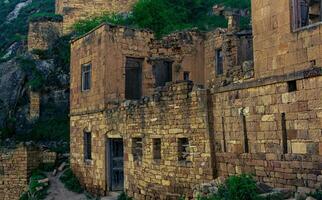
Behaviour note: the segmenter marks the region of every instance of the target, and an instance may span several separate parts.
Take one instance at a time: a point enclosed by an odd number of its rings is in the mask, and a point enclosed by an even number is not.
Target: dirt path
[[[79,194],[72,192],[65,188],[63,184],[59,179],[62,173],[57,174],[56,176],[52,176],[51,172],[46,175],[49,177],[50,185],[48,192],[49,193],[45,200],[89,200],[91,199],[87,198],[85,194]],[[117,200],[117,195],[118,197],[119,193],[111,193],[110,196],[106,197],[102,197],[101,200]]]
[[[72,192],[65,188],[63,184],[59,179],[62,173],[57,174],[56,176],[52,176],[51,172],[48,176],[50,181],[50,186],[48,191],[49,195],[47,196],[45,200],[87,200],[87,197],[83,194],[79,194]]]

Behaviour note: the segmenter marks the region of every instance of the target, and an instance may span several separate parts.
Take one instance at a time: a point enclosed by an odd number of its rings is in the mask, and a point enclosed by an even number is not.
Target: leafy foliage
[[[249,0],[213,0],[214,4],[222,4],[228,7],[235,8],[242,8],[240,9],[250,8],[251,6],[251,1]]]
[[[48,184],[42,183],[37,182],[48,177],[45,174],[39,170],[35,170],[32,174],[32,175],[29,182],[28,191],[22,194],[20,198],[20,200],[40,200],[45,199],[45,198],[47,195]],[[42,188],[41,190],[38,188]]]
[[[69,141],[69,120],[67,116],[61,117],[57,116],[49,119],[41,119],[34,125],[32,130],[30,133],[26,134],[16,135],[18,141],[31,141],[29,140],[36,141],[58,141],[62,140],[65,141]]]
[[[28,75],[29,75],[28,85],[30,86],[32,90],[37,91],[41,90],[41,89],[43,86],[45,81],[43,76],[41,72],[36,68],[36,64],[34,60],[30,58],[25,58],[21,57],[17,59],[20,63],[20,66],[23,71]]]
[[[208,198],[199,198],[199,200],[257,200],[261,199],[259,198],[255,181],[250,175],[242,174],[243,175],[235,176],[231,176],[227,179],[223,185],[219,186],[218,191],[219,192],[210,197]]]
[[[317,190],[314,192],[309,194],[309,196],[310,196],[316,199],[317,200],[322,200],[322,191],[321,190]]]
[[[68,190],[78,193],[82,193],[83,192],[83,188],[81,186],[77,178],[74,174],[70,168],[68,168],[62,175],[60,178],[60,180]]]

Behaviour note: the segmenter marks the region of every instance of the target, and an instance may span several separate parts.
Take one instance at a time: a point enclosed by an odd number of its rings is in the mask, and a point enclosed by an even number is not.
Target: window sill
[[[312,29],[317,27],[321,25],[322,25],[322,21],[320,22],[319,22],[312,24],[302,27],[295,29],[293,29],[293,33],[297,33],[302,31]]]
[[[85,159],[85,162],[84,160],[85,165],[93,165],[93,160],[89,159]]]

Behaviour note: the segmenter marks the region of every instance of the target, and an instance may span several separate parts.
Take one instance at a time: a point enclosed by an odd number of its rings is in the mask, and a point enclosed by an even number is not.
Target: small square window
[[[91,89],[91,74],[92,76],[91,64],[84,64],[86,65],[82,65],[82,85],[81,85],[82,87],[82,91],[87,91]]]
[[[134,160],[135,161],[142,161],[143,151],[143,143],[142,138],[133,138],[132,141],[132,152]]]
[[[288,92],[292,92],[297,91],[297,85],[296,81],[289,81],[287,82],[288,86]]]
[[[85,160],[91,160],[92,158],[92,146],[91,148],[92,142],[92,136],[90,132],[85,132],[84,135],[84,156]]]
[[[161,139],[159,138],[155,139],[153,139],[153,159],[156,160],[161,160]]]
[[[189,81],[190,79],[190,72],[186,71],[185,71],[183,75],[185,77],[183,77],[185,81]]]
[[[179,138],[178,141],[178,160],[181,161],[188,161],[188,159],[190,155],[189,141],[188,138]]]
[[[216,50],[215,61],[215,65],[216,75],[222,75],[223,73],[223,54],[222,49],[218,49]]]

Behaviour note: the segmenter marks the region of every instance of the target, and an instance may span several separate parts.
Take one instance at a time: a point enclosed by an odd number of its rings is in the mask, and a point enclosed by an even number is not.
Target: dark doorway
[[[156,87],[161,87],[165,86],[167,82],[171,82],[172,80],[172,62],[168,61],[160,60],[157,61],[156,60],[153,66],[153,72],[155,79],[155,83]]]
[[[110,171],[109,175],[110,185],[110,190],[113,191],[123,191],[124,187],[124,165],[123,140],[121,139],[110,139],[109,142],[109,167]]]
[[[125,98],[129,100],[136,100],[141,98],[142,92],[142,67],[143,59],[129,58],[127,58],[126,61],[125,72],[126,70],[125,85]]]

